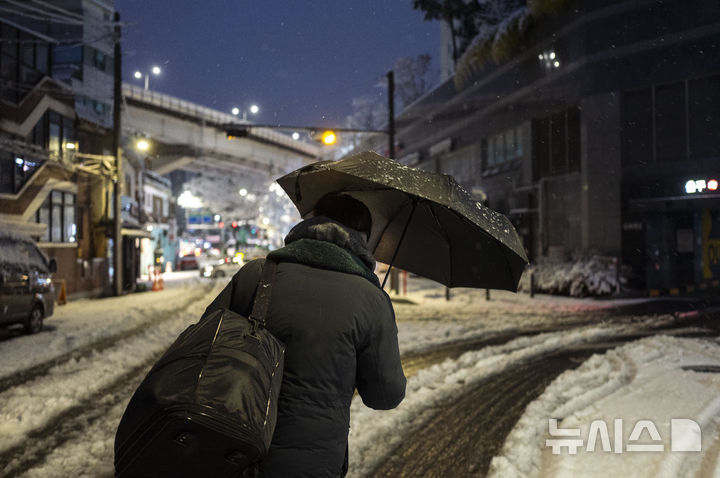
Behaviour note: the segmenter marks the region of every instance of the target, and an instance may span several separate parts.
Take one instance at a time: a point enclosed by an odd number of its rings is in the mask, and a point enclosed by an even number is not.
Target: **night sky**
[[[255,122],[318,126],[342,126],[352,110],[351,102],[354,97],[372,95],[386,98],[386,92],[374,86],[379,78],[383,78],[397,57],[429,53],[432,57],[434,82],[439,68],[439,23],[423,21],[422,13],[412,8],[412,0],[261,0],[257,1],[207,0],[115,0],[115,6],[127,27],[124,31],[123,52],[123,76],[125,81],[140,85],[144,82],[131,77],[135,70],[148,71],[155,63],[163,68],[162,76],[150,78],[150,88],[165,93],[228,112],[235,106],[258,104],[262,112],[249,118]]]

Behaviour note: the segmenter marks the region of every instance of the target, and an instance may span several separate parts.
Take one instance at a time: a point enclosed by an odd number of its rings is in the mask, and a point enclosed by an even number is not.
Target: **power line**
[[[16,15],[27,18],[44,21],[51,21],[47,17],[35,15],[25,11],[14,10],[8,6],[0,5],[0,10],[3,10],[8,13],[12,15]],[[81,23],[77,23],[73,22],[72,25],[82,25]],[[63,23],[62,21],[57,23]]]
[[[47,8],[52,9],[70,17],[77,18],[75,19],[83,20],[83,16],[79,14],[69,11],[46,2],[41,0],[30,0]]]
[[[27,11],[16,11],[12,12],[20,15],[42,20],[51,21],[68,24],[82,25],[83,21],[81,20],[65,17],[25,4],[12,0],[4,0],[5,3],[9,4],[21,9],[25,9]]]

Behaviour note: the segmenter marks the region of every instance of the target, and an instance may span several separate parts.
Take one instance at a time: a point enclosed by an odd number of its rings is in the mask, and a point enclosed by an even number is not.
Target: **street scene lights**
[[[144,89],[147,90],[149,89],[149,80],[150,74],[157,76],[161,75],[162,69],[158,66],[153,66],[150,71],[144,74],[139,71],[134,71],[134,78],[138,79],[142,79],[144,75]]]
[[[242,119],[243,121],[247,121],[247,116],[248,110],[251,114],[256,115],[259,111],[259,106],[255,104],[253,104],[246,110],[242,110]],[[233,107],[231,111],[234,116],[238,116],[241,112],[240,108],[238,107]]]
[[[557,54],[553,51],[547,51],[537,55],[540,62],[544,64],[545,68],[550,70],[554,68],[560,68],[560,62],[558,58],[557,59]]]

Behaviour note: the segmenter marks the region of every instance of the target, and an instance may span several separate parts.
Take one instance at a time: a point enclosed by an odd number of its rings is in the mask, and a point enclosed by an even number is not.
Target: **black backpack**
[[[266,456],[277,419],[277,402],[282,379],[285,346],[264,328],[276,263],[265,261],[250,319],[223,308],[210,314],[183,332],[148,373],[130,400],[118,427],[115,440],[115,477],[130,478],[236,477]]]

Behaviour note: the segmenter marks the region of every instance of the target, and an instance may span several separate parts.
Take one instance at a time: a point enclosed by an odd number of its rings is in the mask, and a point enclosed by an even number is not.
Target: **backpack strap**
[[[265,328],[266,322],[266,317],[270,302],[271,295],[277,263],[271,260],[266,259],[262,269],[261,275],[250,318],[256,321]]]

